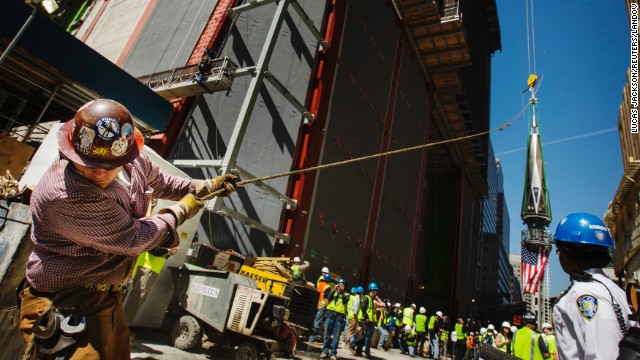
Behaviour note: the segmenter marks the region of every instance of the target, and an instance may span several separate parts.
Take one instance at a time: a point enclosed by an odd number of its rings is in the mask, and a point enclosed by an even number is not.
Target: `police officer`
[[[630,312],[624,291],[620,288],[603,273],[602,268],[607,266],[610,261],[609,249],[614,247],[614,242],[607,228],[600,218],[587,213],[573,213],[561,220],[553,237],[563,271],[570,275],[571,284],[560,296],[553,310],[553,318],[559,359],[614,359],[618,357],[619,350],[618,345],[630,324],[628,320]]]

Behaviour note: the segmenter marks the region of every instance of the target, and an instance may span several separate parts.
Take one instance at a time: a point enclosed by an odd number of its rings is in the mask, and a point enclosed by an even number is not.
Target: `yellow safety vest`
[[[514,345],[514,356],[515,356],[521,359],[530,360],[543,360],[542,354],[538,345],[538,340],[541,335],[528,328],[527,326],[523,326],[516,334],[516,341]]]
[[[443,341],[447,342],[449,338],[449,331],[445,330],[443,330],[440,335],[440,340]]]
[[[427,319],[426,315],[422,314],[417,314],[415,317],[416,332],[420,333],[424,333],[426,330],[425,326]]]
[[[409,346],[414,346],[415,348],[416,342],[417,334],[415,330],[413,328],[409,334],[407,334],[406,340],[406,344]]]
[[[368,295],[364,295],[361,299],[361,303],[362,305],[362,301],[367,301],[367,307],[364,311],[360,305],[359,309],[357,318],[359,322],[364,320],[364,315],[363,311],[366,312],[368,320],[373,323],[377,322],[377,320],[375,314],[375,308],[373,304],[373,299]]]
[[[348,298],[348,295],[347,295],[342,292],[337,292],[337,291],[330,295],[328,300],[328,304],[326,308],[328,310],[332,310],[338,313],[342,314],[346,314],[347,310],[348,302],[346,303],[343,302],[343,294],[347,296]]]
[[[400,310],[398,310],[396,314],[396,318],[395,322],[397,327],[400,327],[402,324],[401,315],[402,317],[402,311]]]
[[[428,328],[429,331],[431,331],[435,329],[435,323],[437,319],[436,315],[432,315],[429,319]]]
[[[355,315],[352,310],[354,302],[358,296],[357,294],[353,294],[349,296],[349,300],[347,306],[347,311],[348,317],[346,317],[350,320],[355,318]]]
[[[508,343],[505,342],[502,346],[496,348],[499,350],[503,352],[507,352],[508,348]],[[505,339],[507,338],[504,335],[500,334],[499,334],[500,335]],[[496,339],[494,340],[497,340],[497,336]]]
[[[463,329],[463,324],[456,323],[455,326],[455,328],[457,339],[465,339],[466,341],[466,334],[462,331]]]
[[[297,276],[306,281],[304,272],[300,272],[299,268],[300,266],[300,264],[295,264],[291,266],[291,271],[292,269],[293,276]]]
[[[548,346],[549,351],[551,355],[550,359],[554,359],[557,351],[557,348],[555,335],[551,334],[553,335],[546,335],[545,338],[546,342]]]
[[[403,324],[406,325],[413,326],[414,322],[413,317],[414,313],[414,309],[410,307],[403,309]]]
[[[138,267],[143,267],[149,269],[156,274],[160,273],[166,261],[166,258],[162,256],[155,256],[147,252],[143,252],[145,253],[140,254],[137,260],[136,266],[134,268],[132,274],[132,278],[135,277]]]

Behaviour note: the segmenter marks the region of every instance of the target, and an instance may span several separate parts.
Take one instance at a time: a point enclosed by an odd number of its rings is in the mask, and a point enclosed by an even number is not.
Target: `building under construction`
[[[0,68],[0,107],[6,132],[24,126],[17,139],[26,141],[49,121],[71,119],[76,108],[91,98],[110,97],[125,104],[145,129],[150,146],[195,179],[236,172],[243,180],[277,174],[479,133],[489,129],[491,55],[502,47],[495,0],[250,0],[129,0],[115,1],[97,0],[84,3],[73,22],[74,38],[37,13]],[[310,279],[325,265],[345,278],[348,286],[377,281],[381,297],[418,303],[454,316],[474,315],[483,199],[487,196],[487,174],[489,141],[486,135],[408,152],[252,183],[231,197],[210,201],[197,233],[198,241],[247,254],[300,256],[311,262]],[[29,18],[32,9],[18,0],[4,0],[0,34],[5,49]]]

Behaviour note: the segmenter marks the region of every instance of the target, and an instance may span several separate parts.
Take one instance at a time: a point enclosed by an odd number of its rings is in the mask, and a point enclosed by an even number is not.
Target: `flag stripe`
[[[523,289],[524,294],[528,293],[535,294],[537,291],[538,286],[542,278],[549,258],[550,248],[534,246],[523,244],[521,253],[522,257],[521,273]]]

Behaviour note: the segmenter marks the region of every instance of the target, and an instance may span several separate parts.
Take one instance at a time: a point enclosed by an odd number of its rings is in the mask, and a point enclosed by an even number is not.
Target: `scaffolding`
[[[174,160],[173,164],[178,167],[196,168],[214,168],[219,175],[231,173],[238,175],[243,179],[253,179],[257,177],[237,165],[237,157],[258,96],[266,80],[301,113],[303,123],[311,123],[314,119],[313,115],[305,108],[269,70],[269,65],[281,27],[290,7],[295,11],[318,42],[318,47],[320,51],[327,49],[329,45],[316,28],[312,21],[296,0],[283,0],[279,1],[258,60],[254,66],[232,70],[231,61],[224,63],[227,67],[222,67],[220,71],[224,77],[230,73],[230,78],[219,80],[220,87],[228,83],[229,89],[222,87],[221,90],[229,90],[234,77],[243,76],[252,76],[233,130],[230,137],[224,157],[220,160]],[[278,244],[288,244],[290,240],[290,235],[279,231],[224,205],[223,198],[217,197],[207,202],[206,209],[222,216],[227,216],[238,220],[253,229],[259,230],[276,239]],[[297,202],[276,189],[259,181],[256,185],[283,204],[286,209],[296,209]],[[227,16],[235,16],[244,12],[275,2],[275,0],[254,0],[244,4],[227,10]],[[202,84],[196,84],[192,87],[196,90],[193,94],[179,96],[192,96],[209,92],[204,90]],[[193,80],[182,80],[181,83],[187,83]]]

